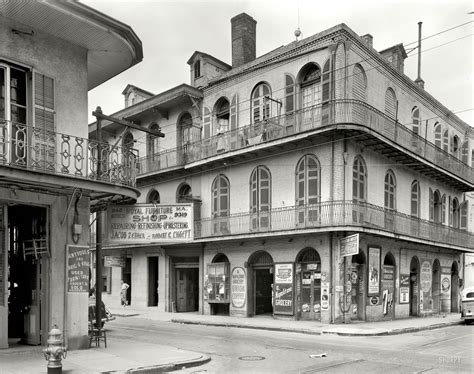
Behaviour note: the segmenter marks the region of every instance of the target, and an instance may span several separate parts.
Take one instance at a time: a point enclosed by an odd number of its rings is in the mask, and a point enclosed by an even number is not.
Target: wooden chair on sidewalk
[[[89,324],[89,347],[91,347],[93,341],[94,342],[96,347],[100,347],[100,341],[104,341],[105,348],[107,348],[106,330],[103,328],[98,328],[91,324]]]

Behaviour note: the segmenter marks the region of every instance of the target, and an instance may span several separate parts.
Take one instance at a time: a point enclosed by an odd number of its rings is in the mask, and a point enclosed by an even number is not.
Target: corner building
[[[464,194],[474,189],[474,131],[426,91],[422,79],[412,80],[404,74],[405,51],[402,44],[378,52],[373,48],[371,35],[358,36],[345,23],[276,49],[260,57],[255,57],[256,20],[244,13],[232,18],[232,66],[198,50],[189,58],[190,85],[184,84],[155,96],[129,85],[133,98],[143,95],[138,103],[126,102],[128,107],[115,114],[163,131],[165,138],[142,137],[137,133],[124,134],[123,141],[135,140],[141,155],[137,183],[141,192],[140,203],[171,204],[192,201],[194,208],[194,239],[187,243],[108,246],[107,253],[127,257],[126,268],[110,268],[103,274],[108,280],[110,297],[118,301],[120,277],[129,276],[132,286],[131,305],[156,307],[160,310],[249,317],[264,314],[283,319],[316,320],[326,323],[387,320],[459,311],[459,285],[463,275],[463,253],[473,252],[474,236],[467,228],[468,205]],[[358,244],[358,253],[344,252],[352,247],[341,244],[352,237]]]

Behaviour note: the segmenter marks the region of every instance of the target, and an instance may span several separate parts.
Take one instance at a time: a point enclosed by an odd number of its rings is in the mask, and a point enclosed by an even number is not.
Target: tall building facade
[[[118,147],[102,146],[88,139],[88,91],[139,62],[142,58],[141,42],[130,27],[78,2],[38,1],[26,2],[2,1],[0,7],[0,349],[16,345],[20,339],[23,344],[47,345],[48,333],[54,325],[61,329],[67,346],[71,349],[88,347],[89,245],[89,213],[104,197],[117,196],[135,202],[139,194],[135,186],[135,169],[127,166],[135,162],[136,154]],[[102,164],[120,169],[116,175],[97,173],[98,150],[103,150]]]
[[[468,206],[465,193],[474,189],[474,131],[426,91],[422,79],[415,82],[404,74],[405,51],[402,44],[380,51],[374,50],[372,35],[359,36],[343,23],[307,38],[289,44],[255,58],[256,20],[244,13],[232,18],[232,65],[197,50],[189,59],[190,85],[184,84],[127,107],[116,114],[150,128],[160,128],[166,138],[145,137],[133,132],[115,135],[110,141],[134,142],[142,155],[136,183],[142,193],[138,201],[151,206],[182,203],[193,203],[194,239],[179,243],[151,240],[145,243],[116,243],[107,247],[108,255],[126,257],[124,268],[108,267],[104,275],[110,287],[104,297],[117,304],[121,278],[131,283],[130,305],[180,312],[193,311],[247,317],[265,313],[281,319],[316,320],[326,323],[387,320],[458,311],[460,280],[463,276],[463,254],[474,250],[474,236],[467,228]]]

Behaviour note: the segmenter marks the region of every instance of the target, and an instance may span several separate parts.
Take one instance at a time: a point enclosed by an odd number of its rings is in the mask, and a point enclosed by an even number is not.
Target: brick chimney
[[[256,58],[256,22],[252,17],[245,13],[241,13],[231,19],[232,56],[232,67],[235,68],[253,60]]]

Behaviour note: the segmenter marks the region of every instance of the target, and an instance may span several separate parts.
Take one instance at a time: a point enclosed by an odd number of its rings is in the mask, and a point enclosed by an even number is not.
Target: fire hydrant
[[[63,345],[63,340],[61,337],[62,334],[60,329],[55,324],[48,334],[48,341],[47,339],[48,346],[43,351],[45,358],[48,362],[47,369],[47,373],[50,374],[62,373],[62,364],[61,359],[65,359],[67,354],[67,349]]]

